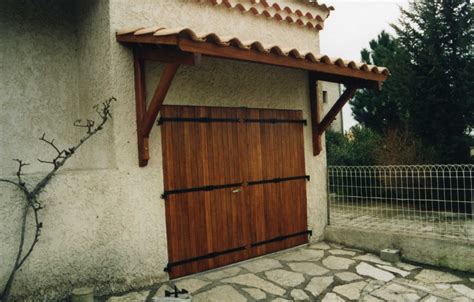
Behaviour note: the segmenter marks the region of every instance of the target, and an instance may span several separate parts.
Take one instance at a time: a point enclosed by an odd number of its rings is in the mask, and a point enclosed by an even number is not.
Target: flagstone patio
[[[451,272],[401,262],[394,264],[383,261],[377,256],[358,250],[343,247],[335,244],[320,242],[236,264],[223,268],[164,283],[149,289],[124,294],[120,296],[106,297],[102,300],[113,302],[126,301],[153,301],[164,296],[164,292],[171,285],[188,290],[193,295],[193,301],[320,301],[326,302],[349,301],[422,301],[426,302],[447,301],[474,301],[474,274]]]

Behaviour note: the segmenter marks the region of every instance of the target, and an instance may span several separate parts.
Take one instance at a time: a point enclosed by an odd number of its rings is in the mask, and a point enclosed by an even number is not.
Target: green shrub
[[[327,157],[328,165],[344,165],[348,166],[361,165],[374,165],[376,162],[375,151],[380,144],[381,140],[380,136],[373,131],[367,128],[359,126],[355,126],[346,134],[339,133],[329,130],[326,133]]]

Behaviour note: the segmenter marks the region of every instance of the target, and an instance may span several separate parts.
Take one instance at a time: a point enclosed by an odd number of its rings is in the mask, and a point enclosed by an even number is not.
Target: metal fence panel
[[[409,166],[328,166],[328,174],[330,225],[342,225],[359,228],[383,230],[441,237],[456,238],[469,241],[474,241],[474,165],[413,165]]]

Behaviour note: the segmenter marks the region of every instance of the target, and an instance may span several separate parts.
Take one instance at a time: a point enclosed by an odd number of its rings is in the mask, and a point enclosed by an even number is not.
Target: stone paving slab
[[[376,302],[383,301],[413,301],[428,302],[459,301],[474,302],[474,274],[446,271],[401,262],[392,264],[381,260],[378,256],[358,250],[326,242],[318,242],[214,270],[159,284],[151,288],[109,297],[99,297],[98,301],[122,302],[127,301],[155,301],[164,295],[165,290],[175,285],[189,291],[193,297],[193,301],[229,301],[321,301],[325,302],[354,301]]]

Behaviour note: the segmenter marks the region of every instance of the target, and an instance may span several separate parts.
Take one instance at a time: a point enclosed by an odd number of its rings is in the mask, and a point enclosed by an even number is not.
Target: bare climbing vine
[[[117,100],[112,97],[104,102],[94,106],[94,108],[99,117],[98,122],[91,120],[78,120],[73,123],[75,127],[85,128],[86,132],[76,145],[63,149],[59,148],[54,139],[50,139],[44,134],[38,139],[52,148],[56,153],[54,157],[48,160],[38,159],[40,163],[51,165],[51,170],[41,179],[35,184],[27,184],[24,179],[24,168],[30,164],[18,159],[13,159],[18,165],[16,175],[16,180],[4,179],[0,179],[0,181],[14,186],[22,192],[25,201],[22,214],[20,240],[16,257],[15,262],[4,289],[0,296],[0,300],[4,302],[8,301],[11,289],[16,273],[30,256],[39,240],[43,226],[39,213],[44,207],[39,197],[45,188],[56,174],[59,169],[70,159],[81,146],[93,136],[103,129],[108,120],[112,118],[111,111],[112,103]],[[27,245],[25,241],[26,233],[27,219],[30,212],[34,220],[34,236],[32,242]]]

